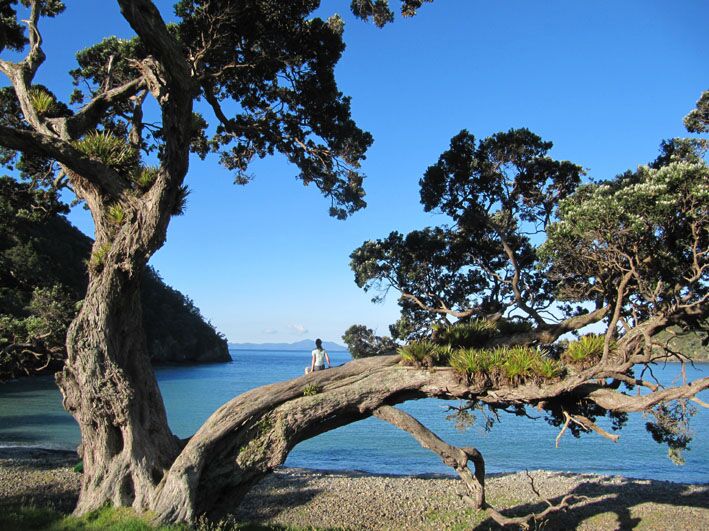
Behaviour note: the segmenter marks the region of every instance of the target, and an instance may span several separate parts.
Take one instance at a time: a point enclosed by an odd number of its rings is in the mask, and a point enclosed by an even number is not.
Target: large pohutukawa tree
[[[1,4],[0,48],[24,53],[22,60],[0,60],[11,89],[3,91],[0,124],[0,157],[48,186],[67,184],[92,212],[96,240],[89,265],[89,290],[67,337],[68,360],[58,380],[67,407],[81,428],[84,471],[77,513],[112,504],[153,511],[164,521],[187,521],[203,514],[217,515],[233,508],[253,483],[284,461],[291,448],[301,440],[374,414],[410,431],[439,453],[464,477],[477,507],[484,507],[482,457],[473,449],[459,450],[437,442],[430,433],[390,405],[422,396],[461,397],[495,406],[529,404],[551,408],[559,399],[622,411],[643,410],[673,398],[691,397],[709,384],[706,380],[638,397],[619,392],[613,382],[626,378],[633,363],[652,358],[652,351],[640,348],[647,335],[626,333],[613,347],[628,359],[583,370],[567,378],[535,381],[479,380],[453,367],[432,371],[417,365],[401,365],[399,356],[383,356],[356,361],[339,368],[254,390],[223,405],[189,440],[179,441],[167,426],[165,411],[147,355],[140,317],[139,277],[149,258],[163,243],[171,216],[182,212],[186,191],[183,186],[191,151],[203,157],[214,151],[242,184],[248,180],[248,161],[280,151],[298,168],[299,178],[318,187],[331,201],[331,214],[341,218],[364,206],[361,175],[356,171],[372,139],[351,120],[348,100],[337,90],[332,71],[343,49],[340,19],[310,18],[317,1],[216,0],[182,1],[176,5],[177,24],[167,26],[151,0],[118,0],[121,11],[137,35],[132,41],[110,38],[78,54],[78,67],[71,72],[78,90],[63,104],[51,89],[33,82],[44,60],[40,19],[59,14],[64,8],[58,0],[9,0]],[[570,164],[553,166],[551,185],[534,195],[534,180],[513,198],[532,201],[523,212],[545,221],[552,201],[567,195],[578,170]],[[502,247],[514,270],[530,267],[532,245],[518,234],[511,221],[502,218],[483,230],[490,246]],[[701,308],[696,287],[704,282],[705,242],[688,237],[687,259],[676,267],[684,267],[693,253],[698,271],[690,275],[677,296],[686,298],[683,309],[668,313],[668,320]],[[532,271],[497,281],[510,287],[516,305],[537,315],[535,333],[554,334],[561,329],[542,324],[541,304],[527,300],[530,289],[547,281]],[[353,12],[382,26],[392,18],[387,2],[352,2]],[[146,118],[142,111],[149,98],[157,103],[160,116]],[[413,14],[422,0],[402,1],[403,14]],[[195,114],[193,106],[197,99],[204,101],[205,117]],[[485,315],[503,312],[492,298]],[[601,302],[594,316],[607,313],[609,304]],[[470,458],[476,465],[475,476],[466,467]]]

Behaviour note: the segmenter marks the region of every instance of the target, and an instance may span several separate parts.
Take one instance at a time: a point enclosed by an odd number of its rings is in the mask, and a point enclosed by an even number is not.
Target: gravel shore
[[[460,497],[464,486],[453,477],[419,477],[379,476],[355,472],[331,472],[281,468],[253,488],[235,514],[237,520],[311,528],[443,530],[447,529],[496,528],[484,513],[477,513],[466,506]],[[538,493],[556,503],[568,492],[577,496],[572,508],[547,519],[545,529],[626,529],[638,527],[644,529],[709,529],[709,485],[693,485],[605,476],[571,474],[533,470],[530,474]],[[43,506],[50,505],[63,512],[69,512],[75,503],[81,476],[72,470],[78,459],[74,453],[31,449],[0,448],[0,508],[18,504]],[[509,516],[543,510],[547,505],[535,494],[529,476],[524,473],[489,476],[486,489],[488,501]]]

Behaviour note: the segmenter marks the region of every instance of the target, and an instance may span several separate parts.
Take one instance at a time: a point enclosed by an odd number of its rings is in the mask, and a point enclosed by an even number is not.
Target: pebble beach
[[[483,513],[471,510],[461,498],[465,488],[457,478],[445,476],[383,476],[354,472],[337,472],[287,468],[280,468],[255,486],[233,515],[237,521],[321,529],[408,529],[413,530],[494,529],[498,527]],[[548,505],[533,491],[555,503],[569,492],[575,496],[572,508],[547,518],[544,529],[621,529],[636,528],[657,530],[672,529],[709,529],[709,484],[696,485],[608,476],[541,471],[488,476],[486,492],[488,501],[508,517],[543,510]],[[0,448],[0,508],[16,505],[50,506],[61,512],[70,512],[78,496],[80,474],[72,470],[78,458],[71,452],[21,448]]]

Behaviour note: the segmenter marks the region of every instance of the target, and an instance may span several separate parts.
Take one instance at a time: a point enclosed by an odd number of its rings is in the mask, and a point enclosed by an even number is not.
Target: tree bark
[[[235,398],[222,406],[208,419],[182,450],[157,489],[152,509],[163,522],[191,521],[203,514],[218,518],[234,509],[253,484],[282,463],[296,444],[314,436],[373,415],[390,417],[399,426],[412,432],[425,433],[400,415],[393,417],[387,406],[423,397],[460,398],[501,406],[513,404],[544,404],[545,400],[563,398],[584,399],[608,403],[615,396],[615,411],[635,411],[655,402],[647,396],[629,396],[597,384],[593,385],[583,382],[596,381],[606,368],[589,369],[564,381],[538,385],[534,383],[490,389],[480,384],[466,384],[451,368],[437,367],[432,370],[400,365],[398,355],[355,360],[341,367],[314,373],[292,380],[255,389]],[[484,506],[484,465],[474,449],[463,449],[463,453],[476,464],[474,479],[463,465],[463,456],[459,455],[460,467],[472,486],[481,485],[479,490],[471,489],[471,498],[477,506]],[[676,398],[709,388],[709,377],[662,396]],[[446,458],[454,459],[457,455],[444,443],[425,436],[427,446]]]
[[[145,260],[129,259],[130,267],[118,257],[136,256],[136,249],[129,250],[125,240],[117,238],[100,267],[90,267],[90,278],[87,293],[80,311],[67,333],[67,359],[64,370],[56,376],[64,399],[64,406],[78,421],[82,438],[80,452],[84,466],[81,491],[76,513],[84,513],[108,504],[145,510],[149,508],[155,488],[179,451],[179,442],[169,430],[164,406],[148,356],[142,322],[140,298],[140,279]],[[125,227],[125,233],[139,231],[139,227]],[[93,252],[101,245],[98,238]]]

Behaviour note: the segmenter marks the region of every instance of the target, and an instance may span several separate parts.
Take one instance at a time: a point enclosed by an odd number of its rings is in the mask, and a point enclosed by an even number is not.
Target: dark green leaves
[[[581,168],[567,161],[557,161],[546,155],[553,146],[525,128],[495,134],[479,142],[465,129],[451,139],[450,146],[426,172],[421,181],[421,201],[426,211],[437,210],[449,216],[455,225],[414,231],[405,236],[393,232],[387,239],[366,242],[351,254],[351,264],[357,284],[365,289],[378,288],[383,295],[391,287],[401,293],[402,320],[394,329],[395,337],[420,335],[433,319],[482,317],[519,309],[538,323],[542,320],[538,313],[553,304],[552,287],[539,264],[536,250],[528,234],[543,231],[554,215],[558,201],[572,193],[580,180]]]
[[[28,42],[24,30],[24,26],[18,22],[16,8],[18,0],[0,0],[0,52],[6,48],[12,49],[18,51],[22,50]],[[53,17],[60,13],[64,10],[63,2],[56,0],[42,0],[39,3],[39,15]],[[21,4],[28,7],[31,3],[27,0],[21,0]]]
[[[351,9],[354,15],[364,20],[372,20],[379,28],[394,20],[394,14],[392,10],[389,6],[389,0],[352,0],[351,5]],[[418,9],[426,2],[432,2],[432,0],[401,0],[401,12],[402,16],[409,17],[415,15]]]
[[[25,36],[23,27],[17,22],[16,17],[15,6],[18,0],[0,0],[0,51],[9,48],[15,50],[22,50],[28,41]]]
[[[704,91],[697,103],[696,108],[689,113],[684,119],[684,124],[689,132],[698,133],[709,133],[709,91]]]
[[[579,182],[583,172],[580,167],[567,161],[557,161],[546,156],[552,145],[526,129],[514,129],[507,132],[498,133],[477,143],[472,135],[464,130],[451,140],[450,148],[441,155],[437,163],[429,167],[421,181],[421,201],[426,211],[437,209],[448,215],[466,228],[472,230],[491,224],[503,230],[512,230],[516,219],[535,224],[541,229],[548,223],[553,214],[554,205],[573,191]],[[500,213],[495,220],[494,213]]]
[[[210,104],[218,121],[215,133],[209,140],[210,148],[219,154],[221,163],[235,173],[235,182],[242,184],[252,179],[246,170],[251,160],[280,152],[299,169],[298,177],[306,184],[312,183],[331,199],[331,215],[342,218],[365,205],[359,164],[372,141],[371,136],[357,127],[350,115],[350,101],[338,89],[334,76],[334,68],[344,48],[341,25],[334,19],[324,21],[318,18],[308,18],[319,2],[305,0],[289,2],[253,0],[238,3],[219,1],[204,2],[184,0],[177,5],[176,14],[183,19],[177,30],[205,99]]]

